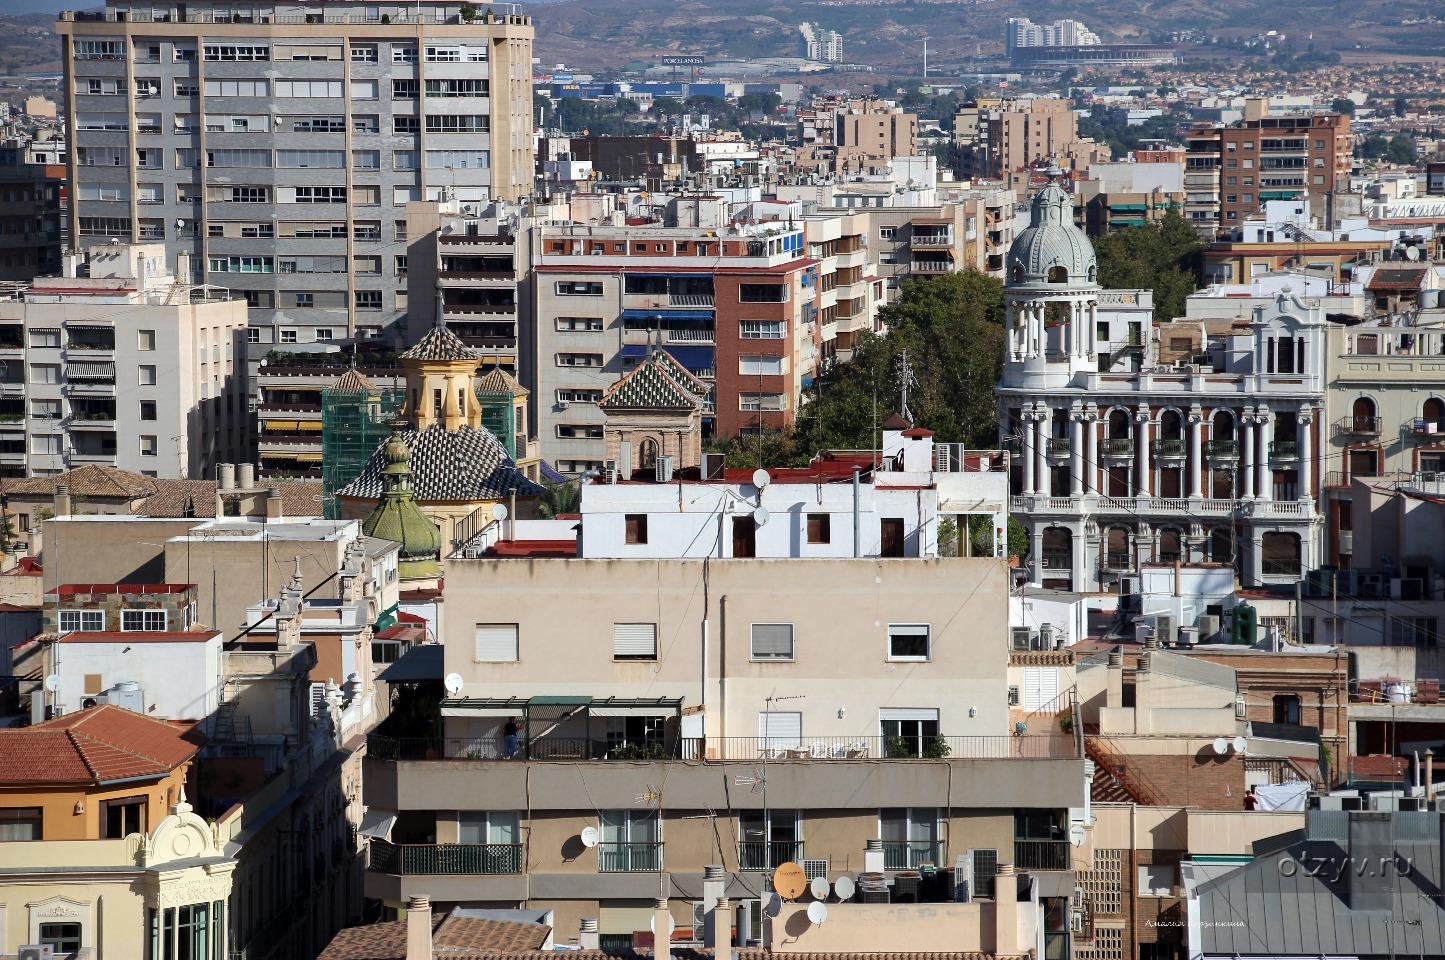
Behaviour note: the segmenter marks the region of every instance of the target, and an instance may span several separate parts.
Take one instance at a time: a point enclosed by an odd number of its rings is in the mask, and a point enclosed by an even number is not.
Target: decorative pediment
[[[143,845],[141,853],[141,865],[149,869],[180,861],[219,857],[223,856],[213,827],[194,812],[182,793],[180,799],[172,808],[172,813],[160,822]]]

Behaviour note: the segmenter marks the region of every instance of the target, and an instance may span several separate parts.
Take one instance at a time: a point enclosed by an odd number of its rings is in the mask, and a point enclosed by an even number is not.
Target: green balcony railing
[[[382,873],[400,875],[483,875],[516,874],[521,872],[522,848],[520,844],[397,844],[374,838],[370,844],[370,869]]]
[[[1102,445],[1103,456],[1116,458],[1133,456],[1135,451],[1134,440],[1130,438],[1113,438],[1103,440]]]
[[[644,872],[657,872],[663,870],[663,844],[659,842],[614,842],[599,844],[599,871],[605,873]]]
[[[915,870],[926,863],[941,867],[944,863],[945,845],[940,841],[911,840],[907,841],[883,841],[885,870]]]
[[[1229,459],[1237,459],[1239,455],[1239,446],[1237,440],[1210,440],[1205,443],[1205,452],[1207,457],[1218,460]]]

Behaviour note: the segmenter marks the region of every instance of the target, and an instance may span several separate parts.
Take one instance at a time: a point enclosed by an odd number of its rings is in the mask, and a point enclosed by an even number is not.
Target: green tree
[[[1398,95],[1394,98],[1393,105],[1393,112],[1395,117],[1403,118],[1407,112],[1408,102],[1406,98],[1402,95]]]
[[[1385,153],[1385,159],[1391,163],[1401,165],[1406,165],[1414,162],[1416,158],[1415,146],[1411,137],[1400,133],[1389,140]]]
[[[1093,241],[1099,267],[1099,280],[1102,287],[1120,289],[1151,289],[1154,294],[1154,318],[1160,322],[1184,315],[1186,298],[1196,289],[1204,245],[1195,229],[1175,211],[1169,211],[1160,223],[1115,230]]]
[[[1348,98],[1337,98],[1332,101],[1331,108],[1335,113],[1350,116],[1354,114],[1356,107],[1354,102]]]
[[[537,506],[538,516],[543,519],[553,519],[564,514],[580,513],[581,490],[578,482],[566,482],[545,484]]]

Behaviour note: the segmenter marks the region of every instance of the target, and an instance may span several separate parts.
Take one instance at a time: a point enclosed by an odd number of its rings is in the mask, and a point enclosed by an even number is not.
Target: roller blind
[[[758,715],[759,727],[759,735],[765,747],[795,747],[801,745],[801,712],[765,712]]]
[[[794,659],[793,639],[793,625],[789,623],[754,623],[752,627],[752,659]]]
[[[614,659],[656,659],[657,651],[655,623],[614,623]]]
[[[518,660],[518,628],[516,624],[476,624],[476,661],[481,662],[514,662]]]

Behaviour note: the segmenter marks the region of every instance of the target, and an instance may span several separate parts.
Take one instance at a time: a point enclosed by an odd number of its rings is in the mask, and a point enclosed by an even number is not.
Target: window
[[[905,532],[903,518],[881,518],[880,523],[880,556],[888,558],[900,558],[905,556]]]
[[[57,455],[61,453],[61,436],[52,434],[36,434],[31,436],[31,453],[45,455]]]
[[[475,624],[475,653],[477,662],[517,662],[519,657],[517,624]]]
[[[60,331],[56,329],[31,329],[30,334],[30,344],[32,348],[57,348],[61,347],[60,338]]]
[[[743,411],[781,411],[786,409],[786,394],[743,392],[739,394],[739,409]]]
[[[897,230],[897,226],[879,226],[879,237],[883,240],[890,240],[894,239]]]
[[[117,238],[128,237],[131,232],[132,227],[130,218],[106,217],[79,217],[79,231],[82,236],[96,236]]]
[[[334,338],[333,330],[329,328],[316,328],[314,332],[314,339],[319,342],[332,341]]]
[[[104,630],[104,612],[100,610],[61,610],[59,617],[59,628],[61,633],[80,632],[98,632]]]
[[[1138,892],[1140,896],[1159,897],[1173,896],[1175,869],[1173,864],[1148,864],[1138,866]]]
[[[888,757],[932,757],[945,756],[947,752],[939,738],[939,711],[935,708],[882,708],[880,712],[880,730],[884,743],[884,754]]]
[[[276,80],[274,94],[275,98],[324,98],[339,99],[344,95],[343,82],[339,80]],[[207,81],[208,89],[211,83]]]
[[[739,842],[738,861],[740,871],[772,871],[783,863],[802,859],[803,845],[801,812],[797,810],[770,810],[765,814],[761,811],[739,812]]]
[[[139,419],[142,421],[153,421],[157,420],[157,403],[153,400],[141,400],[139,403]]]
[[[36,399],[31,402],[30,416],[35,419],[59,419],[61,415],[60,400],[48,400]]]
[[[156,336],[154,330],[147,329],[137,330],[137,349],[141,352],[148,352],[155,351],[156,347]]]
[[[1391,629],[1390,642],[1391,646],[1435,647],[1438,643],[1437,619],[1432,617],[1405,617],[1395,616],[1390,619]]]
[[[91,183],[77,186],[78,199],[93,201],[125,201],[129,199],[129,188],[127,184],[115,183]],[[144,203],[160,201],[148,199],[144,189],[147,185],[139,185],[142,192],[138,202]]]
[[[581,317],[556,317],[555,322],[555,329],[562,332],[583,332],[600,331],[604,329],[604,322],[601,318]]]
[[[781,320],[742,320],[740,326],[740,338],[745,339],[782,339],[786,331],[786,322]]]
[[[364,100],[377,100],[379,87],[377,80],[351,80],[350,85],[350,97],[353,101]]]
[[[34,363],[31,367],[31,373],[30,382],[37,384],[56,384],[60,382],[60,364]]]
[[[486,169],[490,167],[490,151],[484,150],[426,150],[425,164],[428,169]]]
[[[601,296],[603,292],[603,285],[601,281],[558,281],[555,286],[556,294],[560,296]]]
[[[165,610],[122,610],[121,615],[121,630],[127,632],[135,631],[154,632],[162,632],[166,630],[167,614]]]
[[[413,116],[393,116],[393,131],[397,134],[413,134],[419,132],[419,122],[417,117]]]
[[[208,80],[203,84],[206,97],[251,97],[264,98],[270,95],[268,79],[236,79],[234,80]],[[339,81],[337,81],[338,92],[335,96],[340,97]],[[278,92],[277,96],[289,96],[293,94],[282,94]],[[308,94],[294,94],[297,96],[305,96]]]
[[[397,44],[392,44],[391,49],[393,63],[402,64],[414,64],[418,62],[418,52],[417,47],[413,45]]]
[[[931,655],[930,638],[930,627],[926,624],[890,624],[887,629],[888,643],[888,659],[898,661],[928,661]]]
[[[939,864],[942,853],[939,843],[939,811],[935,808],[887,808],[879,811],[879,835],[883,842],[886,870],[918,869],[924,863]]]
[[[1300,698],[1296,695],[1275,695],[1273,699],[1273,723],[1282,724],[1298,725],[1300,721]]]
[[[613,810],[600,812],[601,842],[599,849],[599,871],[604,872],[657,872],[662,868],[661,819],[654,811]]]
[[[413,150],[393,151],[392,162],[393,171],[414,171],[418,169],[419,159],[418,151]]]
[[[345,164],[345,150],[292,150],[285,149],[276,151],[276,168],[343,168]]]
[[[801,712],[793,712],[765,711],[758,714],[760,746],[764,752],[773,753],[800,746],[802,742],[801,721]]]
[[[581,353],[557,353],[556,358],[556,365],[560,367],[600,367],[604,364],[602,354]]]
[[[246,331],[246,343],[261,343],[261,332],[259,328],[253,327],[248,327]]]
[[[440,79],[436,80],[428,79],[425,83],[425,94],[429,97],[485,97],[489,95],[489,81],[485,79]]]
[[[353,150],[352,155],[352,169],[358,171],[376,171],[380,169],[380,150]]]
[[[775,376],[783,374],[783,357],[740,357],[739,362],[739,374],[745,376]]]
[[[284,329],[280,331],[280,343],[298,343],[298,332],[294,329]],[[310,294],[296,294],[296,306],[309,306],[311,303]],[[302,296],[307,298],[306,303],[302,303]]]
[[[42,827],[43,820],[42,807],[13,807],[0,809],[0,842],[27,841],[37,841],[42,839],[43,834]]]
[[[42,946],[50,945],[57,956],[78,953],[81,948],[81,924],[76,922],[51,922],[39,924],[38,944]]]
[[[578,403],[595,404],[600,401],[602,393],[601,389],[558,389],[555,394],[557,403],[562,404]]]
[[[293,188],[294,192],[294,201],[298,203],[345,203],[347,191],[346,186],[298,186]],[[287,192],[286,188],[281,188],[281,194]]]
[[[416,99],[419,94],[419,85],[416,79],[393,79],[392,84],[392,98],[400,100],[405,99]]]
[[[614,660],[657,660],[656,623],[614,623]]]
[[[496,845],[515,846],[520,844],[520,825],[518,812],[512,811],[465,811],[458,814],[458,842],[467,845]],[[487,856],[510,857],[506,862],[512,864],[511,870],[497,870],[488,872],[518,872],[520,868],[516,851],[488,852]]]
[[[121,839],[132,834],[146,833],[146,813],[147,799],[144,795],[118,799],[102,801],[100,811],[101,839]]]
[[[490,129],[490,118],[486,115],[438,115],[428,114],[426,118],[426,131],[433,133],[487,133]]]
[[[753,623],[751,629],[751,647],[753,660],[771,660],[790,661],[794,659],[793,623]]]
[[[574,424],[556,424],[556,437],[567,439],[602,439],[604,435],[604,428],[600,425]]]
[[[341,133],[345,133],[345,120],[343,116],[309,116],[307,117],[295,117],[292,121],[292,132]],[[287,164],[278,162],[277,166],[287,166]]]
[[[379,58],[377,44],[353,44],[350,48],[350,58],[352,63],[377,63]]]
[[[263,45],[228,45],[206,44],[203,49],[204,60],[212,62],[246,62],[269,61],[270,57],[269,48]]]
[[[378,290],[371,291],[359,290],[354,293],[355,309],[365,311],[379,311],[383,308],[382,297],[382,292]]]
[[[647,544],[648,540],[647,527],[647,514],[626,514],[625,519],[625,543],[631,545],[638,545]]]
[[[138,368],[138,384],[144,386],[157,385],[157,367],[153,365],[140,365]]]
[[[830,544],[830,514],[810,513],[807,517],[807,543],[812,544]]]
[[[153,457],[158,455],[158,438],[154,435],[139,435],[139,448],[141,456],[146,456]]]
[[[787,301],[787,287],[782,284],[743,283],[739,285],[739,301],[746,303],[781,303]]]

